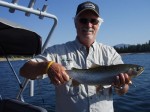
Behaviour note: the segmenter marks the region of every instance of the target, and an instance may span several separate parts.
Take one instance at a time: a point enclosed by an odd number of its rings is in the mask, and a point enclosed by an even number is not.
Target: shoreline
[[[150,54],[150,52],[142,52],[140,53],[118,53],[121,55],[126,55],[139,54]]]
[[[23,60],[21,61],[25,60],[28,60],[32,58],[33,57],[22,57],[18,58],[20,57],[14,58],[15,57],[11,58],[8,58],[10,62],[11,61],[16,61]],[[126,55],[139,54],[150,54],[150,52],[144,52],[142,53],[118,53],[121,55]],[[3,61],[7,61],[7,59],[3,57],[0,57],[0,62]]]
[[[8,58],[9,61],[16,61],[23,60],[21,61],[26,60],[31,59],[28,57],[29,58],[22,57],[20,58],[16,57],[18,58]],[[0,57],[0,62],[3,61],[7,61],[7,59],[5,58]]]

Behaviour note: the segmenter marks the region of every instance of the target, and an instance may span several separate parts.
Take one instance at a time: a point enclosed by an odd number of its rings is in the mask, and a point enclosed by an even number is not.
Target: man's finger
[[[125,79],[124,74],[122,72],[119,76],[120,82],[120,86],[124,85],[126,80]]]

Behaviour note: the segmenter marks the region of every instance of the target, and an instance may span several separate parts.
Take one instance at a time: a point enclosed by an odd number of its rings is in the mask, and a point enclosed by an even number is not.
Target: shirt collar
[[[75,42],[75,43],[78,49],[82,48],[83,46],[76,37]]]

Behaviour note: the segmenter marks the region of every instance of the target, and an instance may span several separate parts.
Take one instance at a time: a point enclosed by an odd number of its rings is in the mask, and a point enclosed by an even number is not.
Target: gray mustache
[[[91,32],[95,31],[91,28],[82,28],[82,31]]]

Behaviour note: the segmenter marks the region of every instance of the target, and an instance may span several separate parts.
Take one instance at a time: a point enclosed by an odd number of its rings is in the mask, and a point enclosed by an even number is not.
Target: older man
[[[30,79],[34,79],[38,76],[44,74],[48,74],[49,78],[56,88],[56,112],[114,112],[113,106],[112,91],[112,85],[102,86],[103,85],[96,86],[80,84],[75,81],[70,79],[68,74],[64,71],[67,69],[71,69],[72,67],[82,69],[86,69],[90,68],[95,65],[109,65],[122,64],[123,62],[120,56],[112,47],[104,45],[96,41],[96,35],[98,31],[103,20],[100,17],[99,11],[99,7],[94,3],[89,1],[80,4],[77,8],[76,15],[74,21],[76,29],[77,35],[75,40],[68,42],[64,44],[58,45],[53,46],[46,49],[43,54],[37,56],[33,59],[24,64],[20,70],[20,74],[25,77]],[[117,86],[116,92],[119,94],[123,94],[127,92],[129,87],[128,85],[130,80],[127,74],[120,73],[116,78],[116,80],[113,85]]]

